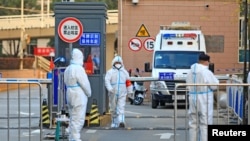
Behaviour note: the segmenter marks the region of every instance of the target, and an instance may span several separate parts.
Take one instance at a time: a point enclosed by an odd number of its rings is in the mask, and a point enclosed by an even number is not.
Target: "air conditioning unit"
[[[74,2],[74,0],[62,0],[62,2]]]

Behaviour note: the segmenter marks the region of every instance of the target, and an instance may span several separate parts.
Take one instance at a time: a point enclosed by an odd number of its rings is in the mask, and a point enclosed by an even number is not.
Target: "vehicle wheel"
[[[161,101],[160,104],[160,106],[165,106],[166,105],[164,101]]]
[[[143,102],[143,98],[142,97],[138,97],[138,94],[137,94],[134,99],[134,102],[132,102],[136,105],[141,105]]]
[[[177,105],[177,108],[180,109],[185,109],[187,107],[184,105]]]
[[[152,99],[152,105],[151,105],[153,109],[156,109],[159,103],[159,101],[157,100]]]
[[[186,104],[180,105],[177,104],[177,108],[180,109],[189,109],[189,104],[185,105]]]

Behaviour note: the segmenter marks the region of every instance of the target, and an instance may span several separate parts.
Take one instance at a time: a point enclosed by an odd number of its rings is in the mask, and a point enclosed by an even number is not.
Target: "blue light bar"
[[[163,37],[166,39],[172,38],[176,37],[176,34],[163,34]]]
[[[176,38],[190,38],[194,39],[198,36],[194,33],[189,33],[179,34],[175,34],[171,33],[173,34],[163,34],[163,36],[165,39]]]

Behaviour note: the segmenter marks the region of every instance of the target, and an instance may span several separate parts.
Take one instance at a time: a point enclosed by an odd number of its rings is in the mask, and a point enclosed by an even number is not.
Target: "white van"
[[[151,81],[150,88],[151,98],[152,104],[152,108],[156,108],[160,105],[163,106],[167,103],[174,103],[174,92],[176,83],[185,83],[185,79],[188,71],[190,70],[190,66],[198,61],[198,56],[202,53],[206,53],[206,49],[204,36],[199,26],[191,26],[189,22],[174,22],[170,25],[160,26],[160,30],[156,37],[154,48],[152,64],[152,71],[150,68],[150,64],[148,63],[145,64],[145,72],[153,72],[151,77],[156,78],[161,81]],[[177,101],[178,105],[184,105],[187,100],[185,87],[180,87],[177,91]]]

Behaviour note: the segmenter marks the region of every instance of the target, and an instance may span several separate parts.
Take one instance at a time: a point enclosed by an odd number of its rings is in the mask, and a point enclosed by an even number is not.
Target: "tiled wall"
[[[119,21],[119,34],[118,32],[119,42],[123,43],[118,43],[119,53],[122,55],[127,69],[134,69],[137,67],[143,70],[145,62],[151,62],[152,52],[147,51],[143,48],[139,51],[135,52],[130,50],[128,46],[129,40],[132,38],[137,38],[136,35],[141,25],[144,24],[150,35],[150,37],[155,37],[159,30],[160,25],[170,25],[174,21],[185,21],[189,22],[193,25],[199,25],[205,35],[218,36],[224,36],[224,46],[223,51],[213,52],[207,52],[211,57],[211,62],[215,63],[215,70],[221,70],[214,73],[226,73],[234,68],[242,68],[243,64],[238,63],[238,52],[239,14],[239,5],[233,0],[207,0],[203,1],[199,0],[140,0],[137,5],[133,5],[130,0],[121,0],[119,4],[119,12],[120,16]],[[138,37],[142,42],[149,37]],[[151,75],[146,73],[145,73],[145,75]],[[210,5],[207,8],[206,5]]]

